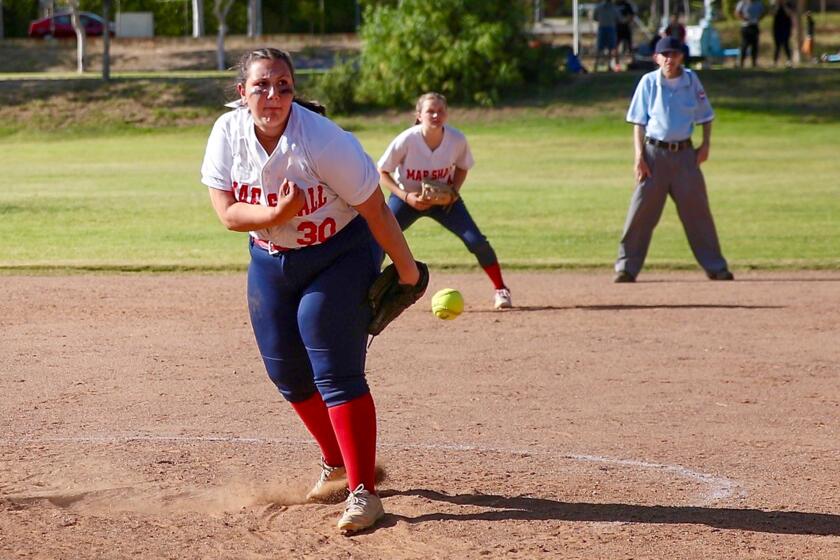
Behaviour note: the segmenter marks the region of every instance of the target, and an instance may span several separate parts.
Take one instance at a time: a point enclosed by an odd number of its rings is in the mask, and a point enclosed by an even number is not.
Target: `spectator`
[[[689,58],[689,49],[685,42],[686,36],[687,35],[685,26],[680,22],[680,13],[675,13],[670,16],[669,21],[669,25],[665,28],[663,36],[670,37],[675,37],[680,42],[682,51],[684,56],[683,62],[686,67],[688,66]]]
[[[788,60],[787,64],[789,67],[792,63],[792,58],[790,45],[790,41],[794,15],[794,11],[786,0],[776,0],[774,5],[773,22],[773,29],[775,48],[773,62],[774,66],[777,65],[779,56],[781,49],[784,49]]]
[[[741,32],[741,40],[740,67],[743,68],[745,60],[748,50],[752,60],[752,66],[756,67],[759,48],[759,21],[764,15],[764,8],[760,0],[739,0],[735,10],[735,15],[742,21]]]
[[[617,26],[620,19],[620,15],[618,10],[612,2],[612,0],[602,0],[596,7],[594,13],[594,19],[598,24],[596,46],[596,55],[593,70],[597,71],[601,55],[604,50],[608,50],[607,68],[611,71],[616,63],[617,55]]]
[[[814,60],[814,49],[815,23],[811,11],[805,11],[806,25],[806,35],[802,47],[802,54],[809,60]]]
[[[620,15],[617,26],[617,46],[618,56],[625,54],[630,55],[632,60],[633,45],[632,26],[636,16],[636,6],[629,0],[618,0],[616,7]]]

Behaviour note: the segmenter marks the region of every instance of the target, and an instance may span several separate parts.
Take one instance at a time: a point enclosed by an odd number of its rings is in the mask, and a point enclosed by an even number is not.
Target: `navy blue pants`
[[[456,235],[465,245],[470,252],[474,254],[478,261],[480,266],[485,267],[495,264],[497,260],[495,252],[470,215],[461,197],[449,208],[437,204],[424,211],[418,211],[407,204],[400,198],[392,194],[387,203],[403,232],[421,217],[428,216]]]
[[[251,260],[248,271],[248,301],[251,320],[257,343],[269,376],[285,399],[291,402],[303,401],[319,391],[328,407],[342,404],[369,393],[364,372],[365,368],[367,329],[371,314],[366,298],[369,287],[379,272],[382,250],[373,238],[364,219],[358,217],[325,243],[272,255],[252,242],[250,248]]]

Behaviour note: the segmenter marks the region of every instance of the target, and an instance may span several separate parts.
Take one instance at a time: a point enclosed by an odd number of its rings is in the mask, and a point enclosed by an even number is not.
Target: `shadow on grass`
[[[826,68],[802,68],[789,70],[747,70],[723,69],[702,71],[700,75],[714,107],[767,116],[786,116],[802,122],[824,123],[840,121],[840,71]],[[5,107],[30,106],[34,103],[59,99],[68,105],[65,110],[80,112],[93,102],[105,108],[110,101],[130,98],[147,107],[175,107],[212,110],[218,112],[222,102],[230,96],[231,78],[171,77],[162,72],[159,77],[121,78],[105,83],[97,79],[17,79],[0,81],[0,104]],[[499,110],[533,107],[539,108],[566,107],[585,109],[586,114],[616,114],[625,111],[641,74],[626,72],[590,74],[565,78],[554,87],[532,95],[533,87],[523,87],[521,93],[514,92],[505,96]],[[206,53],[184,53],[186,67],[193,65],[206,67]],[[306,92],[306,78],[301,76],[300,91]],[[380,111],[368,108],[359,114],[372,114]],[[488,110],[481,108],[481,119],[488,117]]]
[[[840,122],[840,70],[828,68],[800,68],[780,70],[755,70],[721,69],[697,71],[714,108],[724,108],[747,113],[772,116],[785,116],[808,122]],[[554,103],[591,107],[620,105],[625,111],[642,73],[624,72],[591,74],[565,78],[563,82],[551,91],[545,91],[536,96],[514,96],[509,105],[547,107]]]
[[[487,508],[493,508],[488,511],[464,513],[434,513],[412,517],[390,514],[383,525],[394,525],[399,520],[412,524],[434,521],[504,521],[508,520],[529,521],[611,522],[677,525],[682,524],[704,525],[712,528],[782,534],[840,536],[840,515],[793,511],[768,511],[753,509],[720,508],[681,506],[654,506],[627,504],[569,503],[548,499],[523,496],[512,497],[486,494],[472,494],[450,495],[432,490],[420,489],[411,489],[403,491],[382,491],[383,496],[412,496],[454,505]]]

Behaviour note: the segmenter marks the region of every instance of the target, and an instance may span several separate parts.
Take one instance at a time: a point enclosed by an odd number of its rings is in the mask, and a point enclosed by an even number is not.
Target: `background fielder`
[[[439,206],[427,204],[418,196],[423,181],[446,182],[453,186],[456,191],[460,190],[474,161],[466,138],[462,132],[446,124],[448,116],[446,98],[440,94],[431,92],[422,95],[416,103],[416,125],[399,134],[390,144],[378,162],[382,185],[386,186],[392,193],[388,202],[402,230],[406,230],[421,217],[427,216],[435,220],[457,236],[475,256],[494,286],[494,305],[496,309],[510,308],[512,304],[510,291],[503,280],[500,266],[495,252],[472,218],[460,197],[449,206]]]

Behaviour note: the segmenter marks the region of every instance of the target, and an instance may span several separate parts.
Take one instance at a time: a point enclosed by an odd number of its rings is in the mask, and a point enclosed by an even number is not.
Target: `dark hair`
[[[326,117],[326,107],[317,101],[311,100],[305,100],[295,97],[294,102],[303,107],[309,110],[319,114]]]
[[[295,83],[294,65],[289,53],[280,49],[266,47],[245,53],[240,59],[235,68],[238,72],[235,85],[244,84],[247,80],[248,72],[252,63],[257,60],[281,60],[287,63],[290,70],[293,84]]]
[[[234,92],[237,85],[244,85],[247,80],[249,70],[252,63],[258,60],[282,60],[287,64],[290,70],[292,79],[293,87],[296,82],[294,65],[290,54],[286,51],[275,48],[265,47],[245,53],[240,59],[235,68],[237,71],[237,77],[234,83]],[[311,101],[303,100],[295,96],[293,101],[305,108],[326,117],[326,107],[316,101]]]

